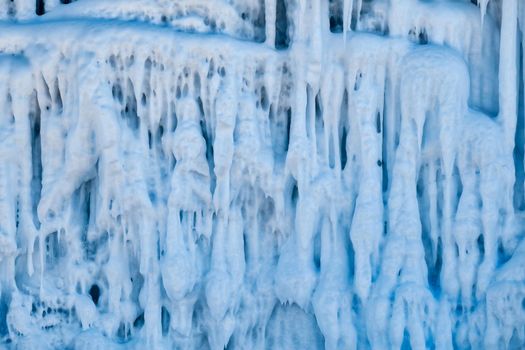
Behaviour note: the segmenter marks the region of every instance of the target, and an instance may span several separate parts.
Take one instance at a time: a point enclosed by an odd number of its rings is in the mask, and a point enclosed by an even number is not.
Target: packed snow
[[[515,0],[0,0],[0,348],[19,349],[525,349],[525,102],[524,93],[525,1]]]

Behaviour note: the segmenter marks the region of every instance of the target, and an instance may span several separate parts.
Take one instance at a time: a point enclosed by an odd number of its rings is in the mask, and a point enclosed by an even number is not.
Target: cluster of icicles
[[[518,123],[519,45],[523,8],[517,0],[481,4],[483,16],[472,2],[371,1],[276,1],[266,0],[266,42],[241,41],[224,36],[189,35],[153,25],[100,22],[94,27],[89,21],[0,23],[0,334],[4,343],[24,348],[89,348],[134,347],[197,349],[282,349],[519,348],[525,344],[525,245],[521,205],[523,194],[523,159],[516,161],[512,153],[523,149],[523,122]],[[275,50],[276,14],[276,8],[286,9],[289,49]],[[330,32],[333,9],[343,10],[343,34]]]

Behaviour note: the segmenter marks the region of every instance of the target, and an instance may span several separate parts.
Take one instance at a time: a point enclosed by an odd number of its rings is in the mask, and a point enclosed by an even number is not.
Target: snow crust
[[[213,349],[517,349],[525,347],[525,165],[523,40],[525,4],[517,0],[311,0],[93,0],[64,1],[0,0],[0,346],[19,349],[93,349],[142,348]]]

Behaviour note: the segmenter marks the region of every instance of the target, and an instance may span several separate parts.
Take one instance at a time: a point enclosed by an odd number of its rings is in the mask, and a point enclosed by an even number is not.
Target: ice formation
[[[19,349],[78,349],[147,348],[208,349],[517,349],[525,347],[525,203],[524,193],[525,103],[524,93],[525,1],[511,0],[0,0],[0,346]]]

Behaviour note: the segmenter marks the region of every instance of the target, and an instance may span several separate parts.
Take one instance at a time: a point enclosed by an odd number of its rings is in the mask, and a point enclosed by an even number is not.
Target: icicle
[[[362,1],[364,0],[357,0],[356,15],[356,28],[359,29],[360,27],[360,19],[362,7]]]
[[[355,252],[355,283],[356,293],[364,303],[367,299],[377,261],[380,239],[383,229],[383,213],[381,187],[381,142],[376,125],[377,101],[373,96],[374,86],[367,77],[362,81],[358,91],[354,93],[355,114],[358,119],[358,129],[360,140],[360,148],[361,170],[359,175],[360,181],[357,201],[351,228],[350,236]],[[374,99],[369,100],[370,96]]]
[[[265,0],[264,4],[265,18],[265,25],[266,43],[269,47],[274,48],[275,46],[276,21],[276,0]]]
[[[517,0],[504,0],[502,6],[502,14],[500,42],[500,55],[499,70],[500,74],[499,87],[500,111],[498,117],[505,133],[505,144],[510,155],[513,152],[516,126],[517,104],[517,98],[518,94],[517,87],[517,48],[517,21],[518,9]]]
[[[351,31],[351,23],[353,7],[353,0],[344,0],[343,7],[343,35],[344,45],[346,48],[347,36],[347,31]]]
[[[483,32],[483,26],[486,13],[487,7],[489,0],[478,0],[478,6],[480,7],[481,23],[481,29]]]

